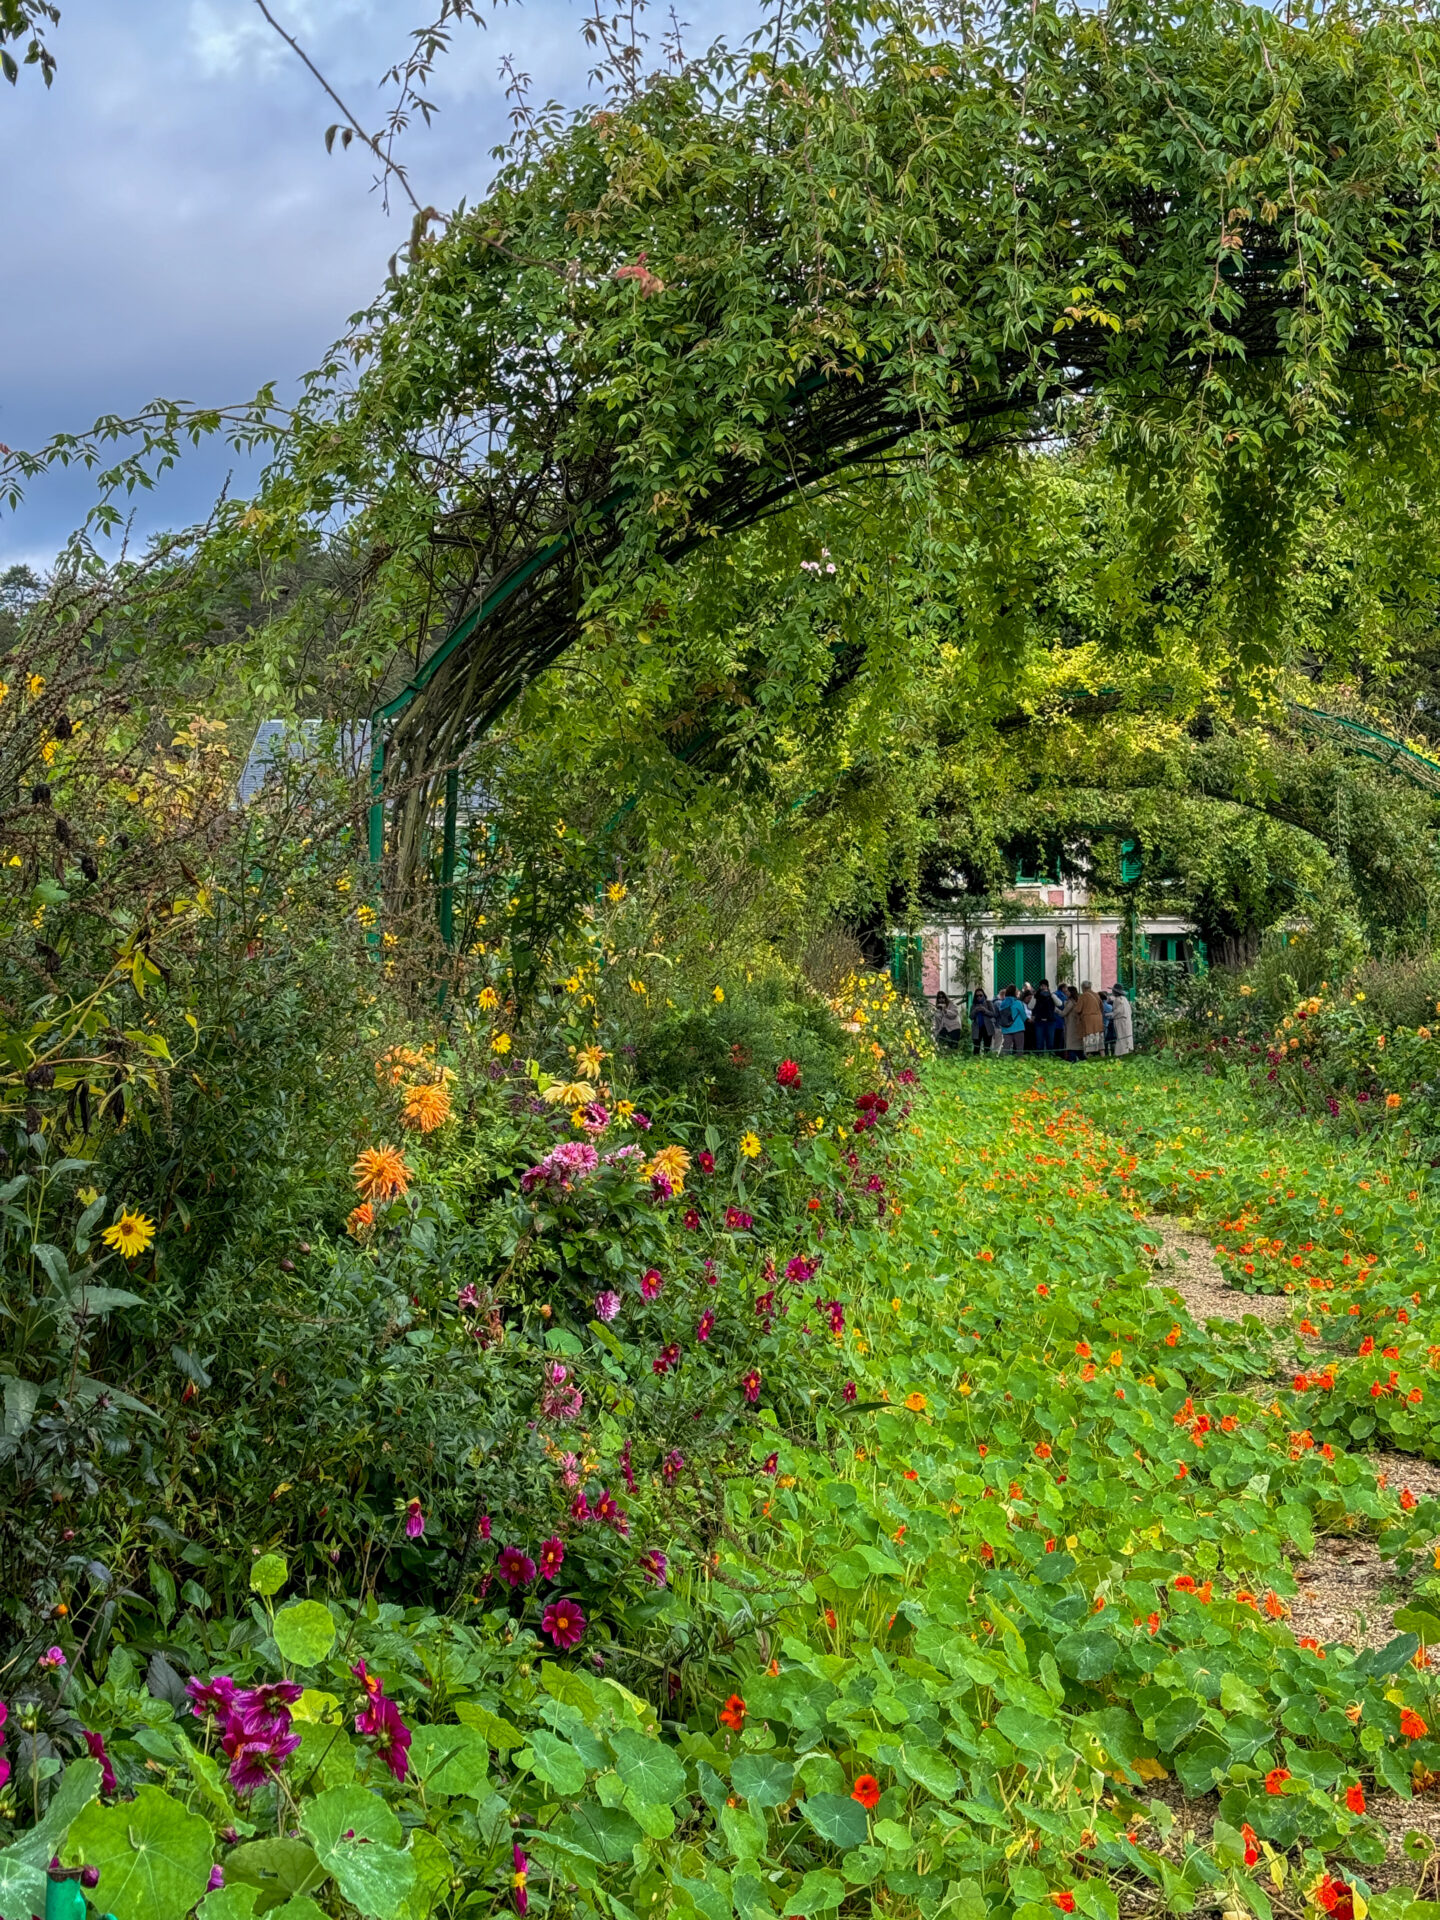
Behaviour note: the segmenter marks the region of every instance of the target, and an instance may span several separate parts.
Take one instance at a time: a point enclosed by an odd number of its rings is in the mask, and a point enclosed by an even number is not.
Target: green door
[[[1028,980],[1033,986],[1045,973],[1045,941],[1043,935],[1035,936],[1003,936],[995,944],[995,988],[997,992],[1009,984],[1019,989]]]

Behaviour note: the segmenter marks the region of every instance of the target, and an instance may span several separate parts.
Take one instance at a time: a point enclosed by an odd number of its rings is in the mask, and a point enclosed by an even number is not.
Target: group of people
[[[1117,983],[1110,990],[1097,992],[1087,980],[1079,988],[1061,983],[1052,991],[1044,979],[1036,987],[1007,985],[992,998],[979,988],[972,994],[968,1019],[974,1053],[1063,1052],[1070,1062],[1098,1054],[1125,1055],[1134,1049],[1133,1011],[1125,990]],[[935,995],[934,1027],[937,1041],[942,1047],[959,1048],[966,1023],[966,1007],[941,991]]]

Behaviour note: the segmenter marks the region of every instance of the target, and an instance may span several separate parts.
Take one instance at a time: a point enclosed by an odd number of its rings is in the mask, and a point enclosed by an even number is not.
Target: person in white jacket
[[[1112,989],[1112,1015],[1114,1038],[1114,1053],[1117,1057],[1129,1054],[1134,1049],[1133,1010],[1124,989],[1117,983]]]

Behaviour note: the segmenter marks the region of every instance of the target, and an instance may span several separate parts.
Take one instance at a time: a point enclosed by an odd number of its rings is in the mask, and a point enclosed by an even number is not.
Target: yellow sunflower
[[[117,1220],[103,1231],[102,1238],[106,1245],[117,1251],[127,1260],[134,1259],[151,1245],[155,1236],[154,1222],[141,1213],[124,1208]]]

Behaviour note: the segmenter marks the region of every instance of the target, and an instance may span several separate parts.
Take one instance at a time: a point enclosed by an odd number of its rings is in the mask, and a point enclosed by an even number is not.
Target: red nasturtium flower
[[[1257,1837],[1252,1826],[1247,1822],[1242,1825],[1241,1833],[1244,1846],[1244,1862],[1247,1867],[1253,1867],[1259,1860],[1259,1850]]]
[[[1364,1815],[1366,1811],[1366,1799],[1363,1784],[1359,1782],[1354,1782],[1346,1788],[1345,1799],[1348,1812],[1357,1815]]]
[[[1067,1914],[1073,1914],[1076,1907],[1075,1895],[1072,1891],[1051,1892],[1050,1898],[1060,1911]]]
[[[732,1694],[727,1700],[719,1715],[720,1722],[738,1734],[743,1730],[747,1709],[746,1702],[737,1694]]]
[[[1265,1777],[1265,1792],[1271,1796],[1280,1796],[1283,1792],[1284,1783],[1291,1778],[1290,1772],[1282,1766],[1269,1770]]]
[[[874,1808],[880,1798],[881,1790],[877,1779],[871,1774],[862,1774],[856,1779],[850,1797],[868,1811]]]
[[[1428,1731],[1428,1723],[1415,1711],[1408,1707],[1402,1709],[1400,1719],[1400,1730],[1403,1736],[1411,1740],[1423,1737]]]

